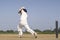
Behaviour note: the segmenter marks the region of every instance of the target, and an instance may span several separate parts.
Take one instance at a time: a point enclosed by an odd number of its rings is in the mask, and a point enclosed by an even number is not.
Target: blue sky
[[[0,0],[0,30],[8,30],[12,29],[13,30],[17,30],[17,26],[19,22],[18,9],[23,6],[27,9],[28,13],[28,22],[31,28],[34,29],[44,30],[47,29],[54,29],[55,27],[55,20],[58,20],[59,22],[59,28],[60,26],[60,0]]]

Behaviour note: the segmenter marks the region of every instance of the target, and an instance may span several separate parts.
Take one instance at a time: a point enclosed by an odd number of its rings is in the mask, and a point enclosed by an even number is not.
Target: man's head
[[[22,9],[25,13],[26,12],[28,11],[23,7],[21,7],[18,12],[18,13],[22,13]]]

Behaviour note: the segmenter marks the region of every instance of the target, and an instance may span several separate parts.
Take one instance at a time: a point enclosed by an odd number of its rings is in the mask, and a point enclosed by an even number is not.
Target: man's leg
[[[37,33],[30,28],[29,25],[25,25],[25,27],[29,33],[30,33],[35,36],[36,39],[37,37]]]
[[[18,29],[20,39],[21,38],[23,34],[22,29],[22,25],[19,24],[17,27]]]

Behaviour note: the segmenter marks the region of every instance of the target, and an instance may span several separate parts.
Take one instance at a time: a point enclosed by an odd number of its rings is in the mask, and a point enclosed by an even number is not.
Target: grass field
[[[19,39],[18,34],[0,34],[0,40],[56,40],[55,35],[56,34],[38,34],[38,38],[33,38],[35,37],[30,34],[24,34],[22,38],[20,38]],[[58,40],[60,40],[60,33],[59,36]]]

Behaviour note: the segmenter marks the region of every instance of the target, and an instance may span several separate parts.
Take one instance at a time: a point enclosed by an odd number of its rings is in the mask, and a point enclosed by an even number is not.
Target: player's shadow
[[[22,36],[24,37],[18,39],[23,40],[37,40],[39,39],[32,36]]]

